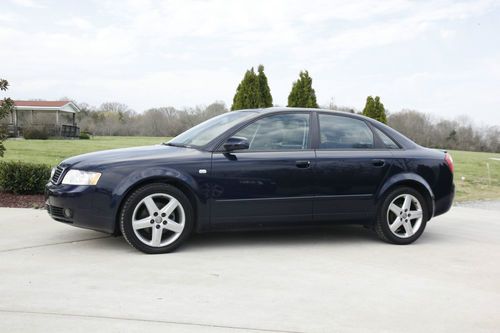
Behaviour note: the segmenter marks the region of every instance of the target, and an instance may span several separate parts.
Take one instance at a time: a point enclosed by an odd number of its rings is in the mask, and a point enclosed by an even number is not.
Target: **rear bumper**
[[[451,206],[452,206],[455,194],[455,186],[456,185],[452,184],[451,191],[446,195],[435,201],[434,217],[445,213],[450,210]]]
[[[56,185],[50,183],[46,185],[45,194],[47,211],[54,220],[83,228],[90,229],[107,233],[113,233],[115,229],[115,220],[113,211],[110,207],[110,199],[105,193],[101,193],[96,187],[92,186]]]

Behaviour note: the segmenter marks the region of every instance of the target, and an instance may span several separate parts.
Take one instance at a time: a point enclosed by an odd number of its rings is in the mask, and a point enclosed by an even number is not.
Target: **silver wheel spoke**
[[[391,203],[391,206],[390,204],[389,208],[392,212],[398,216],[400,215],[401,209],[401,208],[396,205],[397,204]]]
[[[409,212],[410,208],[412,199],[410,195],[405,195],[404,198],[404,202],[402,207],[403,211],[408,210]]]
[[[391,231],[394,233],[400,228],[402,224],[402,220],[398,217],[390,226]]]
[[[424,215],[423,214],[421,210],[417,210],[419,211],[409,211],[409,214],[411,219],[420,218]]]
[[[408,222],[403,222],[403,226],[405,230],[406,234],[406,236],[412,236],[413,234],[413,229],[411,224],[408,220]]]
[[[150,215],[152,215],[159,210],[156,204],[152,198],[151,196],[147,197],[143,200],[143,201]]]
[[[151,244],[154,246],[160,246],[161,242],[162,234],[162,228],[159,228],[153,227],[152,232],[152,237]]]
[[[166,229],[176,233],[180,233],[184,229],[184,225],[181,224],[169,219],[167,219],[167,224],[163,226]]]
[[[149,217],[139,220],[133,220],[132,223],[134,229],[137,230],[151,227],[152,226],[150,220],[151,222],[151,217]]]
[[[174,198],[172,198],[168,203],[168,204],[164,206],[161,210],[161,213],[165,213],[167,217],[178,207],[180,203]]]

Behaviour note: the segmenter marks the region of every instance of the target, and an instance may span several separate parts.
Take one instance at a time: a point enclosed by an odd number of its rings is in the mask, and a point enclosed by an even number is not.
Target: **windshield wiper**
[[[190,146],[182,144],[177,143],[167,142],[168,143],[163,143],[163,145],[173,146],[174,147],[178,147],[189,148]]]

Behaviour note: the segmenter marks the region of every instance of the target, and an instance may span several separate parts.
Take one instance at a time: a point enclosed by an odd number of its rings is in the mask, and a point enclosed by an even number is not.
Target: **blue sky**
[[[94,1],[2,0],[0,4],[0,75],[11,82],[9,93],[15,99],[58,99],[64,96],[95,105],[108,101],[119,101],[139,112],[152,107],[205,105],[219,99],[230,105],[236,88],[246,69],[264,63],[275,105],[286,105],[288,93],[300,70],[307,69],[311,74],[319,103],[326,106],[332,101],[338,105],[362,108],[367,95],[379,95],[390,112],[397,112],[404,108],[420,110],[436,117],[453,118],[466,115],[479,124],[500,125],[500,1],[391,1],[285,1],[114,1],[98,0]]]

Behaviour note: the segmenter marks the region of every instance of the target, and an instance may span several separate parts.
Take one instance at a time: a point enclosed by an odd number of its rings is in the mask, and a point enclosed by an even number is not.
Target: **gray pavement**
[[[50,220],[45,211],[0,208],[0,332],[100,331],[111,332],[159,331],[178,332],[294,332],[379,331],[407,332],[438,331],[500,331],[500,210],[455,206],[450,213],[432,220],[419,242],[409,246],[396,246],[382,243],[370,231],[357,227],[336,227],[326,230],[233,233],[197,235],[175,253],[163,255],[144,255],[129,247],[123,239],[64,225]]]

